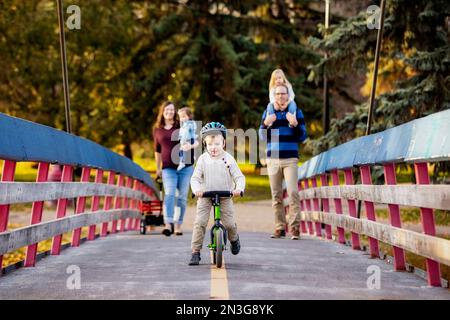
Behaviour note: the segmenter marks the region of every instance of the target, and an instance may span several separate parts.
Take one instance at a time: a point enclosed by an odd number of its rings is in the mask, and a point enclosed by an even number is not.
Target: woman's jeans
[[[179,170],[175,168],[167,168],[162,170],[162,177],[165,195],[164,196],[164,200],[165,212],[164,217],[165,223],[174,223],[174,214],[175,202],[180,208],[180,214],[178,224],[182,224],[187,204],[187,199],[190,183],[190,179],[193,173],[194,168],[195,167],[191,165]],[[178,196],[176,200],[176,191],[178,188]]]

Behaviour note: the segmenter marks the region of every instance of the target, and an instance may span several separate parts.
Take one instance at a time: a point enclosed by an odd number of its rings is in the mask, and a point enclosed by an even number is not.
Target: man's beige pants
[[[289,158],[287,159],[267,159],[267,169],[270,183],[272,198],[272,206],[275,212],[275,218],[276,230],[284,230],[286,226],[286,218],[283,206],[283,188],[282,183],[284,178],[286,182],[286,187],[289,200],[289,228],[291,232],[299,229],[300,219],[299,199],[298,188],[298,158]]]
[[[204,238],[210,215],[214,215],[211,212],[212,204],[211,200],[207,198],[198,198],[197,203],[197,208],[196,217],[194,222],[193,229],[192,241],[191,246],[193,251],[200,251],[202,247]],[[225,198],[220,200],[221,223],[223,224],[227,231],[228,239],[231,241],[235,241],[238,239],[237,226],[234,219],[233,214],[234,212],[232,199]]]

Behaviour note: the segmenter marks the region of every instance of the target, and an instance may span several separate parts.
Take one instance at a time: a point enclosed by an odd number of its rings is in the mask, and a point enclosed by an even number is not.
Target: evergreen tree
[[[116,82],[110,81],[127,60],[128,51],[133,39],[133,8],[128,1],[97,0],[95,1],[81,1],[77,3],[81,9],[81,30],[65,30],[67,51],[73,132],[110,147],[122,143],[125,130],[133,124],[126,115],[127,109],[123,102],[123,96],[126,89],[119,78]],[[56,2],[51,0],[45,1],[31,0],[33,1],[5,0],[0,3],[0,69],[0,111],[15,116],[61,129],[65,129],[65,116],[63,96]]]
[[[320,118],[316,84],[306,82],[308,66],[318,62],[318,55],[306,47],[308,35],[319,35],[314,25],[323,19],[323,14],[309,8],[310,1],[279,0],[270,2],[260,0],[242,1],[201,1],[185,0],[169,1],[81,0],[76,4],[82,9],[81,30],[66,30],[67,53],[71,94],[72,125],[74,132],[110,147],[120,144],[125,147],[124,153],[131,158],[131,143],[149,138],[158,105],[169,98],[179,105],[188,105],[194,109],[196,118],[204,121],[215,120],[224,122],[227,126],[248,128],[259,124],[259,118],[268,101],[268,84],[271,71],[278,67],[283,68],[294,87],[298,102],[310,121]],[[5,0],[0,3],[0,32],[2,44],[0,48],[0,66],[4,72],[0,76],[0,111],[61,129],[65,129],[65,120],[55,2],[50,0]]]
[[[385,69],[379,76],[379,86],[393,74],[399,77],[399,81],[393,84],[393,89],[378,96],[374,117],[372,132],[377,132],[450,107],[450,35],[449,31],[450,2],[443,0],[418,0],[414,1],[398,0],[388,0],[387,5],[385,27],[381,54],[384,62],[393,61],[402,70]],[[364,72],[374,68],[372,64],[376,38],[376,30],[367,29],[366,13],[361,13],[356,17],[350,18],[333,27],[329,35],[323,39],[311,38],[310,43],[314,48],[329,52],[329,59],[323,59],[311,69],[310,79],[320,80],[324,67],[329,77],[352,73],[358,70]],[[368,102],[356,107],[354,112],[346,114],[344,118],[332,121],[330,133],[312,142],[310,146],[315,154],[364,134],[367,120]]]
[[[169,99],[191,107],[195,110],[195,117],[203,121],[216,120],[233,127],[245,127],[258,125],[260,116],[268,101],[268,84],[271,72],[274,68],[282,67],[294,85],[298,103],[305,109],[307,115],[317,118],[317,110],[321,107],[314,94],[315,85],[306,81],[308,65],[318,62],[318,56],[305,46],[307,36],[317,34],[315,30],[304,30],[298,22],[299,13],[308,14],[307,1],[276,1],[271,5],[261,0],[247,1],[158,1],[137,5],[141,13],[140,26],[144,35],[138,45],[139,49],[132,53],[131,63],[125,73],[131,71],[136,74],[133,90],[127,101],[148,120],[146,124],[148,129],[154,118],[157,105],[164,100]],[[319,19],[319,15],[310,12],[309,20]]]

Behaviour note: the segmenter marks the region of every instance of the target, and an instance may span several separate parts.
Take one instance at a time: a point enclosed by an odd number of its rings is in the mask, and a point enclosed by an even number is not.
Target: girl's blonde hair
[[[269,83],[269,91],[276,86],[275,85],[275,79],[278,74],[279,74],[283,77],[284,83],[285,85],[290,86],[291,86],[290,82],[287,79],[282,69],[276,69],[272,72],[271,77]]]

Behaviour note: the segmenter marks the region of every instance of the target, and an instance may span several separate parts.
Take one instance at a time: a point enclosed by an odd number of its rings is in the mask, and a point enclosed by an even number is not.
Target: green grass
[[[20,182],[31,182],[36,180],[37,168],[37,164],[29,162],[19,162],[16,164],[15,177],[15,181]],[[3,167],[3,163],[4,162],[0,161],[1,168]]]
[[[135,162],[145,170],[145,171],[150,172],[156,172],[156,164],[155,159],[142,158],[138,157],[134,157],[133,161]]]
[[[268,176],[262,175],[254,175],[246,174],[246,190],[245,194],[243,198],[235,198],[235,202],[253,201],[271,199],[270,186]]]

